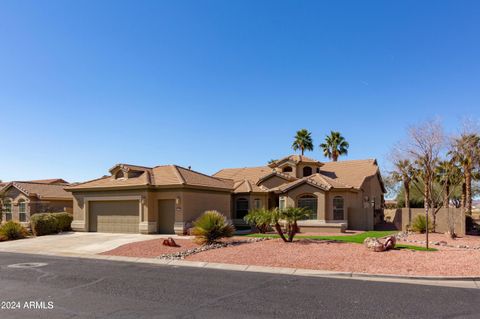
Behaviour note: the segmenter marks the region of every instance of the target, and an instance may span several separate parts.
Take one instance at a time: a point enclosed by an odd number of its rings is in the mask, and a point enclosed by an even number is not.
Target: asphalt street
[[[41,256],[7,253],[0,253],[0,319],[17,318],[176,318],[480,318],[480,289],[468,289],[342,279],[320,278],[172,266],[168,265],[154,265],[113,261]]]

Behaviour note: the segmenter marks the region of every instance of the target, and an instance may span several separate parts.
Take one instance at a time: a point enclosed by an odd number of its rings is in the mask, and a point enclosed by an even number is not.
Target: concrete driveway
[[[113,249],[119,246],[130,243],[160,238],[165,238],[170,236],[174,238],[179,237],[174,235],[154,235],[132,234],[97,233],[77,232],[68,232],[55,235],[42,236],[12,241],[0,242],[0,252],[32,253],[36,254],[55,255],[76,255],[80,254],[85,255],[92,255]]]

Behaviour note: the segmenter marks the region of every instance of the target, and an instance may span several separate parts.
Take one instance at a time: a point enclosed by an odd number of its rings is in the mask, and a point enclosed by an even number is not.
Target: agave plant
[[[233,237],[235,230],[234,226],[227,222],[226,217],[217,211],[211,210],[213,211],[207,211],[194,222],[194,227],[192,233],[195,237],[195,241],[200,244],[206,244],[206,245],[218,242],[221,239],[227,237]]]

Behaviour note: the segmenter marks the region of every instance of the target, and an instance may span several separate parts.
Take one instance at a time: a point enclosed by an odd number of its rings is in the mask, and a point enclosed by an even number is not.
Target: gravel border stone
[[[190,249],[168,254],[164,254],[157,257],[157,259],[170,260],[183,260],[187,257],[198,253],[214,249],[224,248],[226,247],[235,246],[243,244],[263,241],[271,239],[269,238],[251,238],[244,240],[240,240],[225,242],[220,242],[208,245],[204,245],[200,247]]]

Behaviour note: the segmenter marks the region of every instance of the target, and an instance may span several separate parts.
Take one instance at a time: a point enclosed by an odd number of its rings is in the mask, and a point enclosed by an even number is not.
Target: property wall
[[[466,228],[465,227],[465,216],[464,212],[460,209],[456,208],[441,208],[436,215],[436,232],[444,233],[448,231],[448,224],[449,219],[454,223],[455,227],[455,232],[461,236],[465,235]],[[425,210],[422,208],[411,208],[410,210],[405,208],[395,210],[393,221],[394,225],[400,230],[406,231],[414,220],[417,215],[425,215]],[[429,218],[433,223],[433,215],[429,213]]]

